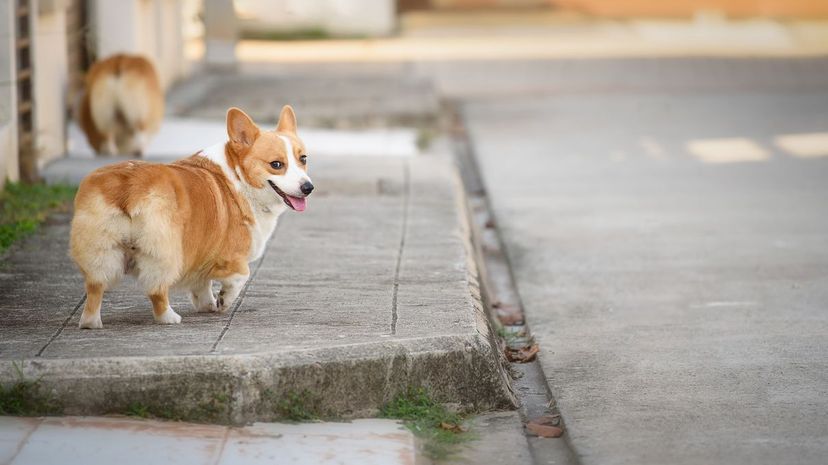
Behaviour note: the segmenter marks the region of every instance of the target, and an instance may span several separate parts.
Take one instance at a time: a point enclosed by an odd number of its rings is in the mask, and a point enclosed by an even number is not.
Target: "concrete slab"
[[[174,422],[166,422],[115,417],[71,417],[36,419],[0,417],[0,459],[9,465],[134,464],[158,463],[171,464],[293,464],[347,464],[406,465],[415,463],[416,450],[413,435],[395,420],[359,420],[349,423],[276,424],[258,423],[242,428]],[[15,441],[5,441],[5,437],[15,437]]]
[[[76,328],[83,296],[80,279],[67,255],[68,214],[9,252],[0,291],[13,298],[0,303],[5,323],[0,330],[0,381],[13,382],[18,365],[29,379],[38,379],[62,402],[67,414],[95,414],[124,411],[132,401],[164,410],[174,409],[177,416],[201,415],[208,405],[210,420],[239,422],[277,417],[273,402],[288,393],[313,392],[317,409],[327,415],[350,415],[375,409],[408,385],[426,385],[441,400],[492,408],[510,406],[512,400],[478,296],[475,267],[467,259],[468,236],[458,180],[451,161],[441,155],[406,158],[314,157],[311,170],[317,188],[304,214],[286,213],[262,260],[251,267],[254,276],[235,307],[225,315],[195,314],[184,296],[175,296],[172,305],[184,317],[181,326],[155,326],[147,299],[128,281],[105,296],[102,314],[104,329],[93,331]],[[81,166],[89,169],[99,158]]]

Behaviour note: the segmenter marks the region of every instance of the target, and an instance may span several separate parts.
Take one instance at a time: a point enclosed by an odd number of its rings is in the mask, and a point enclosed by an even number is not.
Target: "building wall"
[[[606,16],[621,17],[642,16],[677,17],[686,17],[700,11],[712,11],[719,12],[732,17],[749,17],[754,16],[783,17],[828,17],[828,1],[823,0],[660,0],[551,0],[552,4],[563,8],[577,10],[585,13]]]
[[[67,100],[66,95],[68,80],[68,62],[66,32],[66,4],[59,1],[46,1],[40,0],[35,30],[34,55],[34,91],[36,108],[35,117],[36,136],[35,140],[38,157],[38,165],[41,169],[45,164],[65,153]]]
[[[284,32],[319,29],[333,35],[383,36],[393,33],[396,28],[396,0],[272,0],[268,1],[256,0],[234,0],[240,28],[244,31],[265,32],[275,31]]]
[[[762,16],[773,17],[824,18],[828,17],[828,0],[397,0],[401,10],[424,9],[465,9],[502,7],[509,8],[532,7],[551,7],[598,16],[619,17],[689,17],[700,11],[713,11],[734,17],[747,17]]]
[[[92,29],[98,58],[105,58],[116,53],[135,53],[145,55],[153,61],[157,68],[164,88],[168,88],[173,83],[187,74],[188,68],[184,55],[182,5],[182,0],[95,0],[92,17]]]
[[[14,36],[13,22],[14,12],[13,0],[0,0],[0,189],[7,179],[14,181],[18,179],[18,171],[16,111],[16,102]]]

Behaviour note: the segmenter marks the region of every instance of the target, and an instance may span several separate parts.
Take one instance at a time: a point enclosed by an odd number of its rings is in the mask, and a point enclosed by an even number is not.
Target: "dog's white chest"
[[[269,240],[273,233],[277,224],[279,215],[281,213],[256,211],[255,213],[256,223],[250,227],[251,239],[251,244],[248,259],[251,262],[256,260],[262,256]]]

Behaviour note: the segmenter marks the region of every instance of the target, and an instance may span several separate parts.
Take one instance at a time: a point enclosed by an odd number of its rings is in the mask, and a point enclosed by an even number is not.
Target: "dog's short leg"
[[[114,136],[110,134],[106,135],[104,140],[100,142],[98,153],[102,155],[117,155],[119,151],[116,144]]]
[[[218,311],[222,313],[228,309],[236,299],[243,288],[250,274],[235,274],[218,280],[222,286],[218,298]]]
[[[162,289],[149,295],[153,308],[154,317],[156,322],[162,324],[177,324],[181,322],[181,316],[174,312],[169,304],[168,293],[168,289]]]
[[[215,299],[212,292],[212,281],[208,280],[193,286],[190,290],[191,301],[195,310],[198,312],[215,312],[218,310]]]
[[[84,329],[98,329],[102,328],[102,322],[100,313],[102,298],[104,290],[104,286],[99,283],[94,283],[86,282],[86,289],[87,295],[83,312],[80,319],[79,328]]]

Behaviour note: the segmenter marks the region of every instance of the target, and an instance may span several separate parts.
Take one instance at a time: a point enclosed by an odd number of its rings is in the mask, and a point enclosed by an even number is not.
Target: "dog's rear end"
[[[91,68],[86,78],[85,90],[79,109],[79,122],[90,144],[98,154],[120,154],[141,155],[145,149],[150,136],[158,130],[164,112],[164,99],[157,73],[151,62],[142,56],[119,54],[95,63]]]

